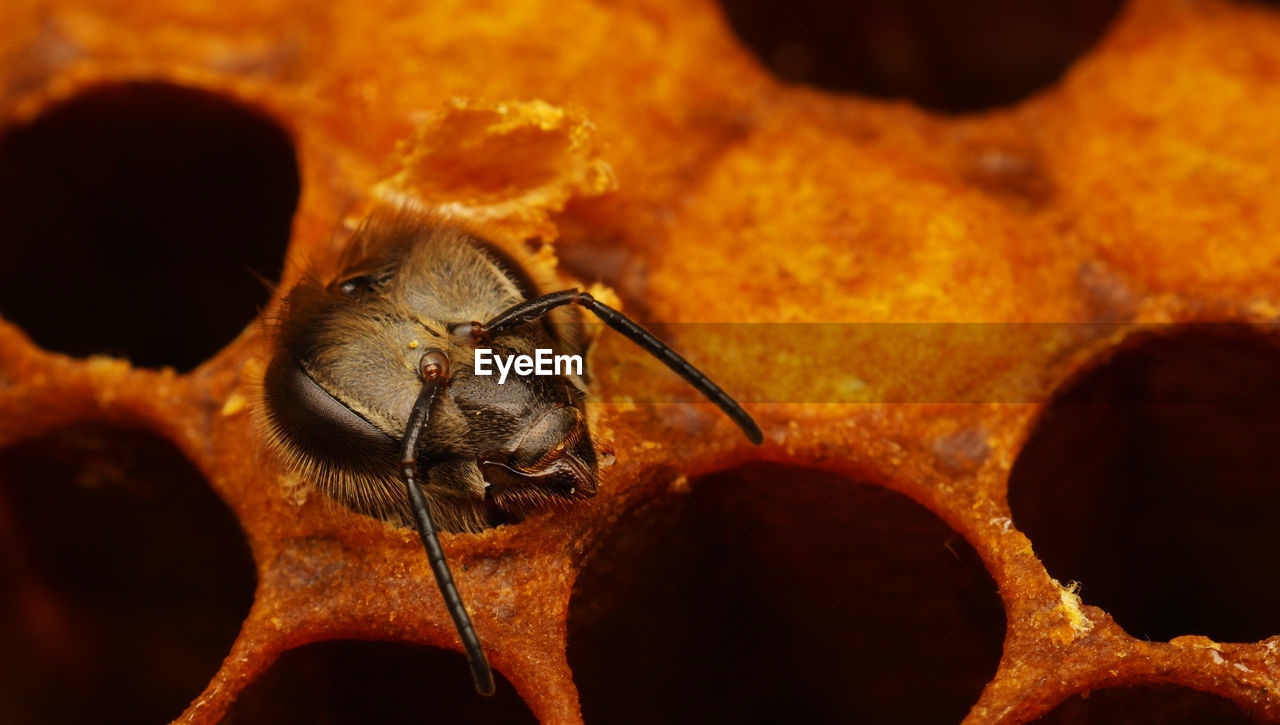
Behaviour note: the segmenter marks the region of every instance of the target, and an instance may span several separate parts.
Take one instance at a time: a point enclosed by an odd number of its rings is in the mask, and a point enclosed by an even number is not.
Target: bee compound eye
[[[433,349],[425,352],[420,359],[419,366],[420,374],[423,380],[432,380],[445,377],[448,373],[449,362],[445,353],[437,349]]]
[[[388,283],[393,276],[392,271],[382,270],[351,275],[341,279],[333,281],[330,285],[330,289],[338,291],[345,296],[352,297],[362,294],[373,292],[380,287]]]
[[[370,290],[373,285],[373,279],[371,275],[366,274],[347,278],[335,283],[337,290],[346,296],[353,296],[360,292]]]

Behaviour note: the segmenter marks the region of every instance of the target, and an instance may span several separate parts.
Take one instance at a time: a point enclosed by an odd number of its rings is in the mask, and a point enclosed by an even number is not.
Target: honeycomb
[[[526,722],[563,723],[751,721],[974,723],[1280,722],[1280,486],[1280,398],[1280,199],[1280,14],[1265,2],[1130,0],[1054,78],[1019,89],[985,88],[981,109],[951,107],[939,80],[931,109],[847,92],[822,76],[824,55],[789,42],[763,53],[741,3],[655,1],[506,3],[278,0],[226,7],[197,0],[12,2],[0,13],[0,653],[0,722]],[[747,405],[767,435],[761,449],[632,347],[605,333],[592,356],[594,436],[611,457],[595,500],[478,534],[445,535],[443,543],[499,678],[495,697],[478,697],[414,532],[343,510],[282,467],[254,425],[279,299],[306,270],[333,265],[358,219],[376,204],[407,199],[453,214],[572,285],[599,283]],[[861,39],[889,38],[888,63],[910,64],[910,33],[890,16]],[[1042,47],[1034,33],[1018,37],[1022,54]],[[1092,14],[1105,2],[1054,4]]]

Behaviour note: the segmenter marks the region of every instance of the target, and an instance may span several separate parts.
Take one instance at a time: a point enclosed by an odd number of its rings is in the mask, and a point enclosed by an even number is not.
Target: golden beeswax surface
[[[276,0],[234,5],[197,0],[10,0],[0,12],[0,644],[0,721],[360,722],[409,719],[448,722],[1280,722],[1280,457],[1280,336],[1280,8],[1246,0],[1129,0],[1059,76],[1018,101],[958,114],[781,80],[738,36],[727,10],[711,0],[461,2]],[[605,329],[592,353],[591,427],[604,463],[594,499],[478,534],[445,534],[442,543],[500,682],[494,699],[477,696],[415,531],[344,510],[286,467],[260,434],[261,382],[283,296],[305,273],[330,274],[361,217],[379,204],[415,204],[455,218],[510,252],[544,286],[581,287],[648,324],[745,405],[765,432],[760,448],[639,349]]]

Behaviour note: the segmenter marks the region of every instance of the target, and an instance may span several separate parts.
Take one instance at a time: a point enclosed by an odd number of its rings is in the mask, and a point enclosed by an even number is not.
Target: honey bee
[[[515,521],[551,504],[589,499],[597,490],[598,456],[589,431],[585,407],[589,378],[586,369],[553,375],[517,374],[504,378],[476,373],[477,349],[492,355],[527,355],[548,349],[556,355],[585,355],[590,344],[583,327],[586,310],[649,352],[721,408],[755,445],[763,442],[759,426],[729,395],[660,340],[620,312],[575,289],[544,293],[531,274],[498,246],[454,224],[405,210],[380,210],[364,221],[339,261],[340,273],[328,280],[309,274],[287,294],[273,334],[273,352],[264,377],[262,417],[266,436],[285,464],[350,509],[400,524],[415,523],[438,586],[464,646],[477,690],[486,696],[494,691],[493,675],[438,540],[437,527],[453,532],[473,532]]]

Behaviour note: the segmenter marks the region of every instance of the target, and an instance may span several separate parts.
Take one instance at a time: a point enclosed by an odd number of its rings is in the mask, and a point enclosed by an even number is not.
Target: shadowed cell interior
[[[956,723],[963,718],[995,672],[1002,651],[1005,619],[995,584],[970,545],[932,513],[904,495],[816,470],[760,462],[691,481],[691,490],[638,507],[610,528],[591,555],[574,588],[569,624],[569,656],[587,723],[826,722]]]
[[[1193,633],[1228,642],[1251,642],[1280,633],[1280,577],[1270,570],[1280,546],[1280,463],[1275,441],[1280,440],[1280,338],[1241,325],[1199,325],[1156,336],[1136,337],[1061,388],[1044,413],[1016,461],[1009,484],[1009,502],[1016,525],[1026,534],[1051,575],[1062,581],[1079,581],[1084,602],[1104,608],[1131,635],[1156,641]]]
[[[430,647],[384,642],[338,640],[309,644],[282,654],[275,663],[242,692],[223,721],[223,725],[279,725],[323,723],[330,725],[411,722],[433,722],[466,725],[513,725],[538,723],[513,687],[500,673],[495,672],[497,691],[492,697],[477,695],[463,654]]]
[[[1123,4],[1122,0],[1045,0],[1037,3],[1009,0],[957,3],[940,0],[790,0],[721,0],[721,6],[738,38],[782,80],[810,84],[826,90],[851,92],[872,97],[905,99],[928,109],[951,112],[977,111],[1015,103],[1057,82],[1076,60],[1090,50],[1102,36]]]
[[[139,366],[191,369],[230,342],[256,315],[269,296],[268,282],[279,274],[299,193],[299,174],[291,140],[284,130],[263,115],[212,93],[161,83],[130,83],[95,87],[52,108],[25,125],[7,128],[0,135],[0,315],[18,324],[42,347],[79,356],[100,353],[126,357]]]
[[[158,723],[173,720],[201,693],[226,657],[253,600],[256,575],[249,549],[236,520],[195,468],[167,441],[140,431],[83,424],[0,451],[0,722],[113,723]]]
[[[1034,721],[1038,725],[1247,725],[1260,722],[1249,717],[1232,701],[1215,695],[1177,686],[1130,686],[1104,689],[1068,698],[1044,716]]]

